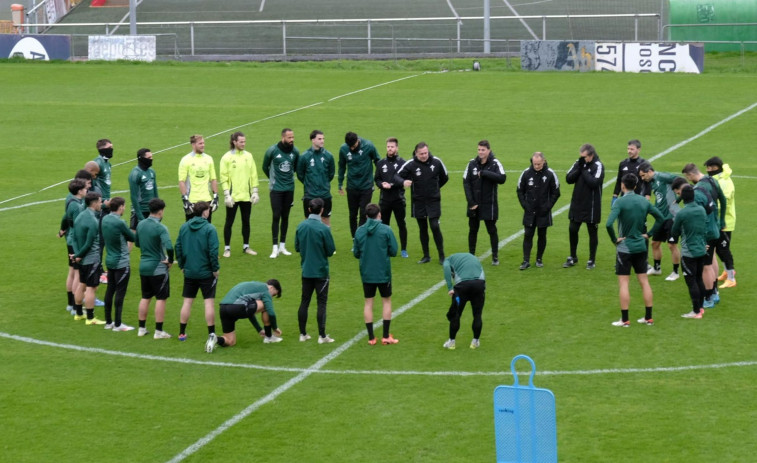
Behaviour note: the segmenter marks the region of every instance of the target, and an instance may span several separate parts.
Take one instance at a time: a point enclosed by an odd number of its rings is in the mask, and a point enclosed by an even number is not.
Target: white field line
[[[351,92],[340,95],[329,99],[328,102],[331,102],[344,97],[349,96],[369,90],[395,83],[412,78],[428,74],[431,74],[431,72],[424,72],[424,73],[408,76],[397,79],[379,84],[361,89]]]
[[[234,368],[287,373],[312,373],[334,375],[434,376],[449,377],[512,376],[512,371],[433,371],[411,370],[330,370],[311,367],[307,368],[285,367],[214,361],[206,361],[183,358],[169,357],[118,351],[45,341],[27,337],[0,332],[0,338],[37,345],[80,352],[114,356],[134,359],[193,365],[227,368]],[[552,376],[597,375],[615,374],[658,373],[757,366],[757,361],[739,361],[713,364],[660,367],[609,369],[570,370],[553,370],[537,371],[535,375]],[[361,333],[356,336],[355,342],[359,341],[366,336]],[[530,372],[517,372],[524,375]]]

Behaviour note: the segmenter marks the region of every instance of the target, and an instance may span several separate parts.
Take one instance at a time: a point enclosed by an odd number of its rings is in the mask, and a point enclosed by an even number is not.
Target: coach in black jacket
[[[379,204],[382,222],[390,226],[392,214],[394,214],[398,225],[401,247],[401,256],[404,258],[408,257],[407,250],[407,229],[405,220],[406,214],[406,205],[404,185],[402,179],[396,180],[395,176],[399,168],[406,162],[398,153],[398,139],[391,137],[386,140],[386,157],[378,161],[374,177],[374,181],[380,192]]]
[[[496,224],[498,217],[498,200],[497,196],[498,186],[506,182],[506,174],[502,165],[492,152],[488,140],[483,140],[478,143],[477,157],[471,160],[463,174],[463,184],[467,202],[467,216],[469,220],[469,233],[468,237],[469,253],[476,255],[477,234],[480,226],[480,221],[484,221],[490,240],[492,256],[492,265],[499,265],[498,254],[498,235]]]
[[[598,241],[597,232],[599,223],[601,219],[601,204],[602,188],[604,177],[604,168],[592,144],[583,144],[580,149],[580,157],[573,165],[566,175],[567,184],[575,184],[570,205],[569,214],[570,223],[569,228],[570,255],[562,266],[566,268],[574,266],[578,261],[577,257],[578,233],[581,223],[586,223],[589,236],[589,247],[590,253],[586,268],[592,270],[595,266],[595,260]]]
[[[441,215],[441,198],[440,189],[448,182],[448,174],[446,168],[440,159],[435,157],[430,153],[428,145],[424,142],[420,142],[415,146],[413,158],[405,163],[398,171],[397,176],[403,180],[405,188],[411,188],[411,209],[412,217],[416,218],[419,228],[423,257],[418,263],[424,264],[430,262],[428,229],[430,225],[439,256],[440,265],[444,262],[444,256],[443,238],[439,224],[439,219]]]
[[[523,220],[524,231],[523,250],[523,261],[519,270],[525,270],[530,267],[530,258],[534,234],[538,229],[536,267],[543,267],[542,259],[547,243],[547,228],[553,224],[552,217],[552,209],[560,196],[560,187],[558,178],[555,172],[548,167],[546,160],[542,152],[534,152],[531,158],[531,166],[521,173],[517,186],[517,196],[524,211]]]
[[[639,168],[646,160],[639,155],[641,148],[641,142],[636,139],[628,141],[627,148],[628,157],[620,162],[618,168],[618,173],[615,187],[613,192],[612,205],[621,194],[621,190],[622,178],[625,174],[630,173],[634,174],[637,178],[637,184],[634,190],[635,193],[644,196],[649,197],[651,193],[650,184],[642,180],[639,172]]]

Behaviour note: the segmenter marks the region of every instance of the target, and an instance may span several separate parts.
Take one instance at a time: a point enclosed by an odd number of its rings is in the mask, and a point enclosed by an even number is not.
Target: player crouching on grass
[[[272,300],[273,295],[280,299],[282,291],[279,281],[275,279],[270,279],[265,283],[254,281],[240,283],[235,286],[225,295],[220,304],[220,317],[224,336],[217,337],[213,333],[206,343],[206,352],[212,353],[215,348],[216,344],[226,348],[236,344],[235,324],[237,320],[248,319],[259,332],[260,326],[255,317],[255,313],[260,313],[264,324],[264,343],[277,343],[282,341],[281,332],[278,328]]]

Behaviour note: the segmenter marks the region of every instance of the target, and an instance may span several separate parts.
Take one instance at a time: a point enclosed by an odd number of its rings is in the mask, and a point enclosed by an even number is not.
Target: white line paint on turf
[[[118,351],[45,341],[23,336],[0,332],[0,338],[42,346],[81,352],[152,361],[157,361],[181,364],[257,370],[276,372],[321,374],[334,375],[356,375],[425,376],[460,377],[489,376],[512,376],[511,371],[434,371],[412,370],[332,370],[317,368],[316,365],[306,368],[271,366],[253,364],[198,360],[186,358],[169,357]],[[648,373],[662,373],[686,371],[757,366],[757,361],[739,361],[724,363],[662,367],[573,370],[553,370],[537,371],[535,375],[554,376],[594,375]],[[366,336],[362,332],[354,337],[354,342],[358,342]],[[413,301],[402,307],[410,308]]]
[[[429,72],[424,72],[424,73],[408,76],[379,84],[361,89],[340,95],[329,99],[328,102],[331,102],[344,97],[349,96],[369,90],[395,83],[427,74],[432,74]]]
[[[266,0],[262,0],[259,8],[259,12],[263,12]]]

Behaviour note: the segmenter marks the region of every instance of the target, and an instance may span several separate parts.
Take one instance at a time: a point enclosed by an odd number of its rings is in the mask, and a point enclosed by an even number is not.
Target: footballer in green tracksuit
[[[265,283],[255,281],[243,282],[236,285],[221,299],[219,311],[224,335],[216,338],[216,343],[223,347],[229,347],[236,344],[235,324],[237,320],[248,319],[260,333],[261,328],[254,315],[260,311],[265,327],[261,334],[264,335],[264,343],[274,343],[282,341],[281,332],[277,327],[276,316],[273,305],[272,297],[281,297],[281,286],[277,279],[270,279]],[[208,343],[205,351],[212,352],[215,346]]]
[[[661,262],[662,256],[661,243],[666,241],[671,254],[671,260],[673,267],[673,271],[665,280],[673,281],[679,278],[680,252],[675,239],[670,236],[673,220],[679,209],[674,192],[671,187],[677,176],[667,173],[656,172],[649,162],[644,161],[639,167],[638,171],[640,178],[648,184],[655,197],[655,206],[662,214],[664,218],[661,226],[654,235],[650,235],[652,242],[653,265],[647,272],[651,275],[662,275]]]
[[[281,135],[281,142],[269,147],[264,156],[262,167],[265,174],[269,179],[270,201],[272,212],[272,226],[271,224],[273,248],[270,258],[276,258],[279,254],[291,255],[285,246],[288,229],[290,211],[294,202],[295,174],[301,152],[294,146],[294,132],[288,128],[283,128]]]
[[[149,203],[150,214],[147,219],[140,221],[137,227],[135,245],[141,249],[140,264],[140,276],[142,297],[139,304],[139,325],[138,336],[143,336],[147,334],[146,321],[150,300],[156,297],[155,314],[156,319],[154,338],[158,339],[171,338],[170,334],[163,331],[163,325],[167,298],[170,297],[170,286],[169,271],[174,259],[173,245],[167,227],[161,223],[164,214],[165,202],[159,198],[152,198]]]
[[[109,160],[113,157],[113,146],[111,141],[107,139],[102,139],[97,141],[96,146],[99,154],[94,160],[100,168],[99,173],[93,182],[97,187],[102,196],[103,204],[101,215],[106,215],[110,209],[111,189],[111,165]]]
[[[607,232],[611,240],[616,247],[616,274],[618,278],[621,320],[613,322],[613,326],[626,327],[630,326],[628,310],[630,302],[629,280],[632,267],[641,286],[645,307],[645,316],[637,321],[647,325],[653,325],[653,292],[648,280],[647,269],[647,242],[646,223],[647,215],[652,215],[655,219],[655,223],[648,235],[653,235],[660,227],[664,220],[664,214],[644,197],[635,193],[638,177],[633,173],[625,173],[621,179],[621,189],[622,195],[614,201],[606,225]],[[618,235],[616,236],[614,224],[618,220]]]
[[[343,186],[346,172],[347,182],[346,191],[348,203],[350,232],[353,239],[358,226],[358,212],[360,216],[359,225],[363,225],[366,221],[365,207],[371,202],[373,190],[373,168],[381,158],[372,142],[359,138],[355,132],[347,132],[345,136],[345,142],[340,148],[338,166],[338,187],[340,195],[346,194]]]
[[[79,283],[79,265],[73,258],[73,223],[76,217],[83,209],[83,198],[87,191],[86,181],[80,178],[76,178],[68,184],[69,192],[65,200],[65,210],[61,222],[58,237],[60,238],[65,236],[67,252],[68,272],[66,280],[67,302],[66,310],[72,315],[76,314],[74,307],[76,303],[74,293],[75,289]]]
[[[210,203],[201,201],[194,204],[194,210],[197,216],[191,219],[180,227],[179,234],[175,244],[175,251],[178,264],[184,275],[183,300],[180,316],[180,328],[179,341],[186,341],[186,328],[191,312],[191,306],[200,289],[204,300],[205,317],[208,328],[209,343],[211,339],[215,345],[215,315],[214,302],[220,265],[218,260],[219,242],[216,230],[207,220],[210,213]]]
[[[710,208],[704,207],[707,213],[708,231],[707,235],[708,245],[703,277],[706,290],[704,308],[711,308],[721,300],[717,290],[717,280],[719,272],[719,265],[714,256],[719,243],[721,232],[725,227],[725,218],[727,207],[727,200],[721,188],[716,180],[700,172],[695,164],[689,163],[682,170],[686,179],[693,183],[695,192],[700,190],[708,195]]]
[[[390,326],[392,315],[391,296],[392,292],[391,283],[392,279],[390,258],[397,255],[398,245],[395,237],[390,227],[382,223],[379,205],[369,203],[366,207],[367,221],[356,230],[353,246],[353,255],[361,261],[359,265],[365,300],[364,311],[364,319],[369,338],[369,344],[374,345],[376,341],[373,331],[373,306],[376,290],[380,293],[382,301],[383,332],[382,345],[395,344],[399,341],[390,334]]]
[[[82,300],[86,313],[86,325],[103,325],[104,321],[94,318],[95,293],[100,281],[100,234],[98,215],[102,206],[102,198],[100,193],[91,191],[84,198],[85,209],[76,217],[73,227],[73,248],[74,252],[73,259],[79,263],[79,279],[80,283],[75,294],[75,307],[76,313],[75,320],[81,320],[85,319],[80,302]]]
[[[472,325],[473,337],[469,348],[474,349],[479,347],[482,328],[482,313],[485,301],[486,282],[483,267],[477,257],[469,253],[457,253],[445,258],[443,265],[443,270],[448,292],[451,297],[451,305],[446,316],[449,321],[449,338],[443,347],[451,350],[455,349],[455,339],[460,327],[460,318],[466,303],[470,301],[473,314],[473,321]]]
[[[152,169],[153,159],[153,155],[149,148],[142,148],[137,153],[137,157],[138,165],[133,168],[129,174],[128,181],[130,192],[131,209],[130,224],[130,230],[135,231],[139,222],[143,221],[150,215],[149,204],[151,199],[159,197],[155,171]]]
[[[706,263],[707,252],[706,247],[706,213],[704,208],[695,201],[693,188],[687,184],[681,187],[680,195],[685,205],[676,216],[672,230],[673,236],[680,237],[682,260],[682,266],[685,280],[688,287],[692,305],[692,311],[682,315],[685,318],[693,318],[698,319],[702,318],[704,301],[705,287],[703,279],[703,270]]]
[[[298,311],[298,319],[300,334],[300,342],[310,339],[306,329],[308,314],[308,308],[314,291],[316,292],[317,304],[317,320],[319,335],[319,343],[330,343],[334,340],[326,334],[325,329],[329,282],[329,265],[328,258],[334,254],[335,247],[330,228],[321,221],[324,208],[324,201],[320,198],[315,198],[310,201],[309,207],[310,215],[298,225],[295,236],[295,250],[301,254],[302,286],[301,301]]]
[[[310,214],[309,209],[310,200],[317,198],[323,199],[324,205],[321,220],[329,226],[332,206],[331,183],[335,174],[334,156],[324,148],[325,143],[324,134],[319,130],[315,130],[310,133],[311,147],[303,153],[297,164],[296,170],[299,181],[303,183],[304,188],[303,203],[304,216],[307,218]]]
[[[130,278],[130,253],[129,242],[133,242],[136,238],[134,232],[129,229],[122,217],[125,210],[125,199],[119,196],[111,198],[111,212],[102,218],[101,227],[105,246],[107,250],[106,264],[109,282],[104,299],[105,304],[104,308],[106,321],[106,327],[116,331],[131,331],[133,327],[123,324],[122,319],[123,303]],[[111,317],[114,300],[115,295],[115,319]]]

